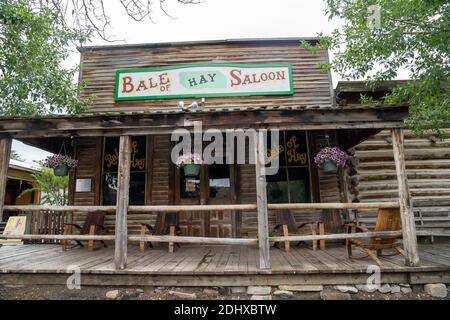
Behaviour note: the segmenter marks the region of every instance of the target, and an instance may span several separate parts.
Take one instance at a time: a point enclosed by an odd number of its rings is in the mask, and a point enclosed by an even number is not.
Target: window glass
[[[288,168],[289,187],[290,201],[292,203],[301,203],[310,202],[309,179],[309,175],[308,168]]]
[[[267,186],[267,195],[269,203],[288,203],[288,183],[285,169],[280,169],[276,175],[270,175],[266,176]]]
[[[228,164],[213,164],[208,166],[209,174],[209,194],[210,198],[225,198],[229,197],[231,193],[230,172],[230,168]]]
[[[131,143],[130,183],[129,198],[130,205],[141,205],[145,204],[146,159],[146,136],[140,136],[138,137],[133,137]],[[116,205],[117,187],[117,177],[119,148],[119,137],[109,137],[105,139],[105,144],[103,162],[103,205]]]
[[[302,131],[279,131],[279,143],[277,147],[270,149],[270,139],[267,140],[269,158],[275,151],[279,156],[280,161],[278,173],[274,175],[266,175],[268,203],[297,203],[310,202],[310,190],[308,158],[307,147],[306,132]]]
[[[184,171],[180,169],[180,197],[183,198],[196,198],[200,196],[200,176],[194,177],[189,177],[184,175]]]

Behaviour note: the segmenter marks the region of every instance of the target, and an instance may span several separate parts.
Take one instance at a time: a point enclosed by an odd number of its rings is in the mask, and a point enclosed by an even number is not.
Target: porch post
[[[12,139],[6,138],[0,140],[0,222],[2,221],[3,215],[3,209],[5,198],[6,190],[7,176],[9,164],[11,147]]]
[[[409,191],[407,177],[405,167],[405,160],[403,140],[403,129],[395,128],[391,129],[393,150],[398,186],[400,212],[402,225],[403,241],[404,250],[406,255],[405,260],[405,264],[409,266],[419,266],[418,244],[417,246],[416,228],[412,206],[412,202]]]
[[[127,253],[127,239],[128,235],[127,228],[127,215],[129,200],[130,170],[131,148],[131,136],[120,136],[119,150],[118,169],[117,195],[116,208],[115,239],[115,253],[114,260],[116,269],[123,269],[126,267]]]
[[[268,220],[267,197],[266,187],[265,166],[265,148],[263,131],[259,130],[260,131],[255,131],[254,138],[255,165],[256,175],[257,206],[258,230],[259,256],[259,265],[260,269],[270,269],[270,263],[269,248],[270,248],[268,236]]]

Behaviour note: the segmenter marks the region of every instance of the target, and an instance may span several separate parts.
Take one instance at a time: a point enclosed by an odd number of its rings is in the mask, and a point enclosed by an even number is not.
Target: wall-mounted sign
[[[212,63],[210,64],[202,64],[175,66],[160,68],[117,70],[116,75],[116,85],[115,100],[137,100],[194,97],[247,96],[252,95],[286,95],[293,94],[292,66],[288,64],[242,64]]]
[[[76,192],[91,192],[92,190],[92,179],[88,178],[79,178],[81,179],[76,179]]]

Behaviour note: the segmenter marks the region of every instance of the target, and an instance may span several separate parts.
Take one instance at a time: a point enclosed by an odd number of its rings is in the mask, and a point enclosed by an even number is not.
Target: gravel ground
[[[244,293],[238,293],[232,294],[229,288],[197,288],[151,287],[104,287],[84,286],[79,290],[75,289],[71,290],[64,286],[55,285],[23,286],[16,286],[0,285],[0,299],[5,300],[27,300],[31,299],[42,300],[101,300],[108,299],[106,296],[107,292],[118,290],[118,295],[113,299],[120,300],[173,300],[184,299],[231,300],[248,300],[251,296]],[[424,292],[421,286],[415,286],[412,293],[406,294],[401,293],[389,294],[360,292],[350,295],[352,300],[427,300],[434,299]],[[308,300],[321,300],[320,292],[294,292],[294,296],[289,299]],[[325,286],[323,291],[332,292],[339,294],[339,292],[332,287]],[[272,295],[273,301],[282,299]],[[187,295],[177,294],[178,291]],[[277,289],[273,287],[272,292]],[[450,299],[448,295],[446,300]]]

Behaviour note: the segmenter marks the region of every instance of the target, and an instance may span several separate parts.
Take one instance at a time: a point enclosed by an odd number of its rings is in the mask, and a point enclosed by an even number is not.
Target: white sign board
[[[89,178],[84,178],[82,179],[76,179],[76,192],[91,192],[92,184],[92,180]]]
[[[252,95],[293,95],[292,66],[288,64],[202,64],[157,68],[116,70],[116,87],[115,100],[136,100],[193,97],[245,96]]]
[[[3,232],[3,235],[23,235],[25,234],[26,224],[26,216],[14,216],[9,218]],[[0,244],[7,245],[13,245],[22,244],[22,240],[18,239],[7,239],[3,240],[0,240]]]

